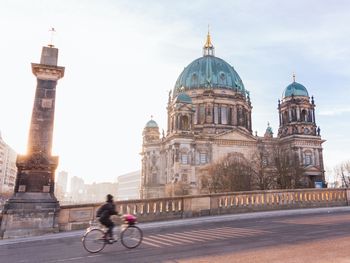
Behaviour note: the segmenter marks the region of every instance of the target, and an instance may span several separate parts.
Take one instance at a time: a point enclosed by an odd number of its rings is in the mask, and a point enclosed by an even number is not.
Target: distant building
[[[55,192],[55,194],[56,198],[61,201],[62,199],[63,201],[67,193],[68,174],[66,171],[61,171],[61,173],[60,171],[56,177]]]
[[[72,204],[95,203],[101,203],[105,201],[107,194],[111,194],[116,197],[117,195],[117,183],[107,182],[98,183],[86,184],[82,178],[75,176],[71,177],[70,190],[65,196],[62,200],[61,204]]]
[[[117,191],[117,183],[105,182],[102,183],[98,183],[88,184],[85,185],[86,192],[84,200],[85,202],[94,203],[104,202],[106,199],[106,195],[108,194],[112,194],[115,198],[116,201]]]
[[[2,138],[1,133],[0,134],[0,195],[9,195],[13,193],[16,177],[17,170],[16,163],[17,153],[8,145],[5,142]]]
[[[75,176],[74,175],[71,179],[69,201],[73,203],[79,203],[84,202],[85,192],[86,191],[85,188],[84,180],[82,178]]]
[[[140,194],[141,174],[141,170],[137,171],[118,176],[117,180],[118,182],[117,200],[123,200],[138,199],[140,198]]]

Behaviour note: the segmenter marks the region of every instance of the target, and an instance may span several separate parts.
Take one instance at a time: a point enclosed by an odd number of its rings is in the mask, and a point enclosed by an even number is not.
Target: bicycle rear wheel
[[[141,241],[142,241],[143,235],[142,230],[136,226],[132,225],[127,227],[122,231],[121,236],[121,242],[125,247],[130,249],[135,248],[140,245]]]
[[[83,245],[86,250],[91,253],[95,253],[99,252],[104,248],[106,244],[104,236],[104,232],[100,229],[93,229],[85,233],[82,239]]]

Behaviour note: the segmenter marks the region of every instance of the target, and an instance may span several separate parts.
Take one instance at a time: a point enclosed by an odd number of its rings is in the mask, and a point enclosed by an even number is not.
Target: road
[[[255,262],[318,262],[350,262],[350,207],[341,207],[339,208],[326,208],[278,211],[272,212],[258,212],[247,214],[208,217],[156,223],[143,223],[138,226],[143,229],[144,235],[143,243],[137,248],[130,250],[123,247],[119,242],[108,246],[101,252],[97,254],[91,254],[85,251],[80,241],[83,231],[78,231],[54,234],[36,237],[0,240],[0,263],[37,263],[70,262],[74,263],[89,262],[134,262],[139,263],[202,262]]]

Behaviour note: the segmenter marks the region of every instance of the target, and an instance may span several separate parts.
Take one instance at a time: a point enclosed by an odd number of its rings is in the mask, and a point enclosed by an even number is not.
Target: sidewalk
[[[284,216],[300,215],[315,214],[325,214],[339,212],[350,212],[350,206],[344,206],[342,207],[311,208],[299,209],[283,210],[273,211],[255,212],[235,214],[214,216],[209,216],[175,220],[163,221],[144,223],[139,223],[138,226],[142,229],[150,229],[154,228],[175,226],[188,225],[192,225],[199,224],[207,222],[213,223],[214,222],[220,222],[240,220],[259,218],[266,218]],[[78,230],[74,231],[62,232],[38,236],[20,238],[8,239],[0,240],[0,246],[4,245],[29,242],[41,240],[57,239],[71,237],[80,237],[84,234],[85,230]]]

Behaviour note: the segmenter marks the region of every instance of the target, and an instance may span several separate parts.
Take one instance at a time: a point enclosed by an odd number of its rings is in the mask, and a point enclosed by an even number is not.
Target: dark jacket
[[[119,213],[116,210],[115,204],[112,202],[106,202],[105,204],[100,207],[97,211],[96,217],[99,217],[100,219],[100,221],[105,221],[105,220],[110,218],[111,215],[116,215]]]

